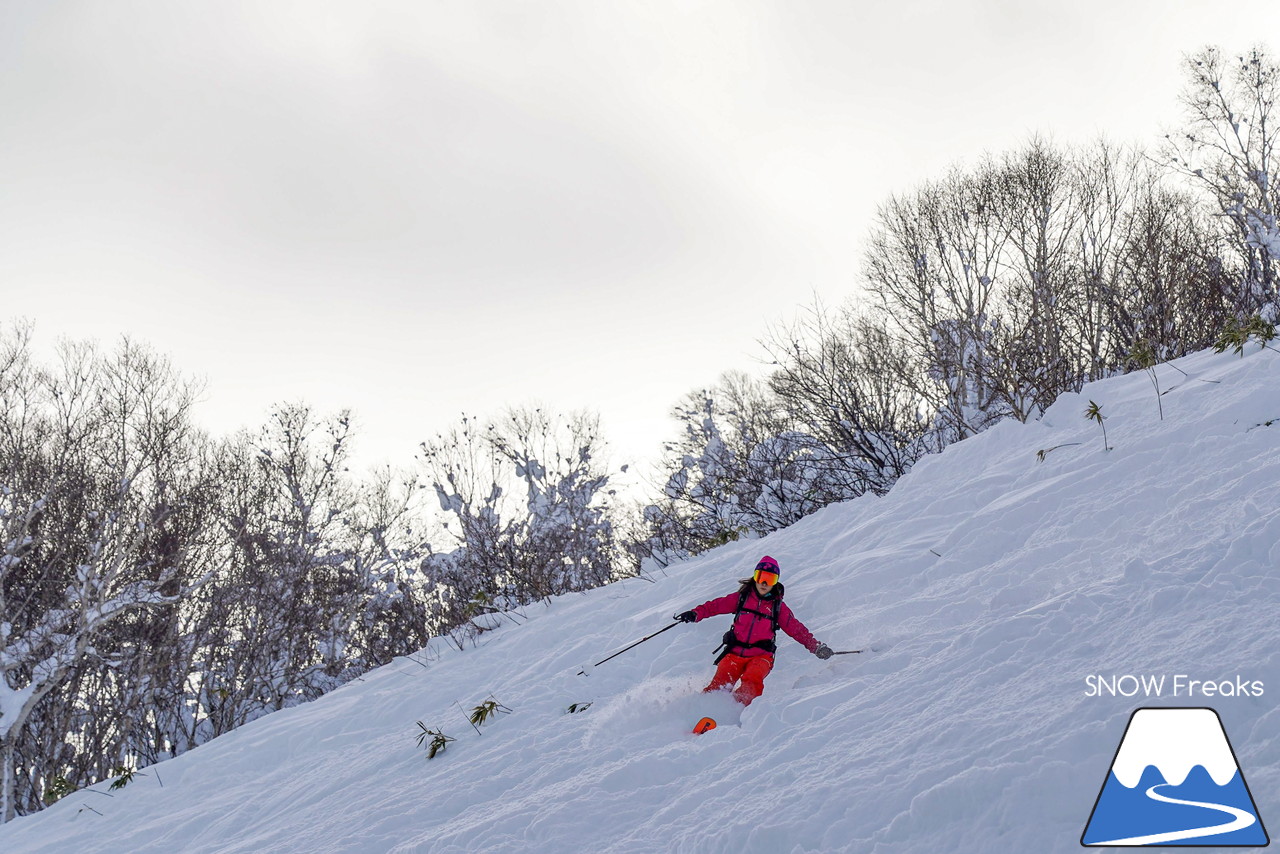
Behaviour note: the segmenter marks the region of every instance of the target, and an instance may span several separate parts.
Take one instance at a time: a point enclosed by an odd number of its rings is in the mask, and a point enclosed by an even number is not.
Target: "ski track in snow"
[[[129,852],[133,854],[368,854],[372,852],[761,852],[1038,852],[1074,852],[1130,712],[1142,705],[1213,705],[1229,731],[1263,818],[1280,814],[1280,569],[1280,425],[1259,426],[1280,417],[1280,355],[1251,348],[1247,355],[1199,353],[1158,369],[1168,391],[1160,421],[1150,381],[1142,372],[1099,382],[1061,399],[1035,424],[1005,423],[919,462],[888,494],[834,505],[762,540],[734,543],[652,575],[527,608],[463,652],[437,640],[413,662],[400,659],[315,702],[269,716],[157,767],[108,799],[105,782],[0,828],[4,854]],[[837,650],[875,646],[876,652],[819,662],[784,635],[763,696],[743,712],[726,697],[701,695],[727,617],[678,627],[579,677],[580,668],[669,623],[672,614],[733,590],[764,552],[780,559],[789,605],[817,636]],[[1264,681],[1262,698],[1086,697],[1086,675],[1185,673],[1196,679]],[[458,739],[432,761],[414,743],[418,719]],[[512,710],[474,732],[465,712],[491,695]],[[1104,407],[1111,452],[1083,413],[1091,398]],[[699,737],[688,729],[707,712],[722,725]]]
[[[1159,784],[1148,789],[1145,794],[1155,801],[1179,805],[1204,808],[1229,814],[1234,818],[1226,823],[1204,827],[1124,838],[1091,844],[1089,847],[1110,846],[1140,846],[1157,845],[1224,834],[1248,828],[1256,822],[1255,816],[1248,812],[1232,806],[1172,798],[1155,791],[1162,786],[1172,784]]]

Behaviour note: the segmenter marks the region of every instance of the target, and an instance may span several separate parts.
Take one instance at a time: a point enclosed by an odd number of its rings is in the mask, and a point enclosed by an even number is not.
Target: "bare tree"
[[[510,608],[557,594],[588,589],[634,572],[617,540],[603,442],[596,417],[580,414],[559,418],[536,408],[515,408],[487,425],[467,416],[455,430],[423,445],[425,476],[448,517],[445,529],[455,548],[431,554],[424,565],[449,599],[445,617],[451,625],[463,625],[481,605],[485,610]]]
[[[880,208],[865,260],[864,278],[879,311],[882,330],[891,331],[917,369],[903,371],[898,377],[905,388],[926,401],[938,415],[939,427],[954,441],[979,431],[1005,413],[997,407],[997,390],[994,386],[994,342],[1000,331],[1000,278],[1009,236],[999,217],[1001,183],[994,165],[988,160],[973,175],[954,168],[944,179],[921,186],[916,192],[893,197]]]
[[[361,671],[388,663],[396,656],[425,646],[433,633],[442,627],[434,583],[419,570],[429,551],[426,522],[417,502],[420,484],[417,477],[385,468],[375,473],[369,481],[361,486],[357,500],[343,520],[354,545],[350,553],[360,590],[359,613],[354,615],[349,656],[353,670]]]
[[[1034,138],[1024,148],[999,158],[988,157],[967,172],[960,171],[882,206],[867,255],[864,275],[884,329],[892,330],[917,368],[904,374],[904,382],[933,413],[945,443],[969,435],[1003,417],[1034,418],[1060,394],[1123,368],[1139,338],[1162,352],[1176,352],[1183,330],[1203,342],[1202,321],[1217,315],[1224,270],[1210,236],[1185,194],[1168,191],[1142,152],[1101,143],[1071,153]]]
[[[1262,46],[1229,58],[1217,47],[1207,47],[1185,59],[1187,85],[1182,98],[1186,113],[1185,130],[1167,135],[1163,155],[1167,162],[1209,194],[1217,213],[1231,224],[1236,250],[1245,267],[1234,300],[1241,316],[1264,312],[1271,321],[1277,318],[1277,261],[1280,257],[1280,228],[1277,223],[1280,192],[1274,111],[1280,79],[1280,67]]]
[[[888,334],[883,324],[847,306],[834,315],[817,305],[802,319],[788,328],[777,328],[763,345],[776,366],[768,384],[796,429],[814,438],[825,450],[827,473],[823,479],[828,493],[822,503],[855,497],[866,492],[883,493],[932,445],[928,436],[931,426],[920,418],[921,402],[914,383],[918,367],[897,337]]]
[[[1205,221],[1194,200],[1186,191],[1172,189],[1153,183],[1144,187],[1128,214],[1127,236],[1106,310],[1117,349],[1108,358],[1109,365],[1128,364],[1128,356],[1141,341],[1160,362],[1212,345],[1227,320],[1235,315],[1236,278],[1221,260],[1232,253],[1221,231]]]
[[[742,374],[725,373],[714,388],[687,393],[671,411],[680,428],[680,436],[666,444],[663,462],[659,466],[661,499],[643,508],[644,533],[637,545],[640,558],[654,560],[662,567],[727,542],[772,530],[782,525],[761,521],[757,507],[771,480],[759,464],[765,441],[785,431],[776,398],[765,388]]]
[[[0,616],[0,816],[6,821],[17,815],[15,756],[35,709],[62,685],[72,671],[98,652],[94,645],[110,626],[135,610],[175,603],[198,579],[183,578],[180,556],[158,552],[181,500],[168,476],[173,457],[187,437],[194,387],[176,374],[167,363],[126,339],[111,358],[102,358],[89,345],[61,345],[58,367],[51,371],[32,370],[25,337],[8,341],[4,363],[17,372],[6,371],[4,397],[19,408],[0,414],[6,450],[20,452],[0,459]]]
[[[360,592],[349,550],[350,542],[340,519],[354,507],[353,488],[345,471],[350,437],[350,416],[345,411],[321,420],[304,404],[275,407],[266,428],[247,445],[259,475],[246,483],[250,491],[240,498],[232,521],[243,579],[241,661],[249,665],[240,675],[243,690],[263,702],[265,710],[276,710],[313,698],[342,683],[346,666],[344,653]]]

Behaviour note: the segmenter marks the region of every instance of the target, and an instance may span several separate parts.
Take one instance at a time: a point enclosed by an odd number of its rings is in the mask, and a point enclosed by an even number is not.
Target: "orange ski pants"
[[[748,657],[728,654],[721,660],[711,681],[703,691],[708,692],[720,689],[740,681],[739,687],[733,692],[735,698],[745,706],[749,704],[763,693],[763,681],[773,667],[774,659],[772,655],[763,655]]]

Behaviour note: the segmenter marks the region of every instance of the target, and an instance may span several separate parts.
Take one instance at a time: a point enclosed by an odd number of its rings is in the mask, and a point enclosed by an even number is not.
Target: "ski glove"
[[[697,615],[695,611],[691,610],[674,615],[674,619],[680,622],[688,623],[697,622]]]
[[[819,659],[824,660],[828,659],[833,655],[833,651],[825,644],[820,644],[814,653]]]

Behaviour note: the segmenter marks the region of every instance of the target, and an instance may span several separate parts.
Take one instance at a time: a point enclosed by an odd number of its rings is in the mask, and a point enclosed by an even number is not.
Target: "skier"
[[[821,659],[829,659],[834,652],[824,644],[820,644],[783,601],[784,587],[779,581],[779,566],[776,560],[766,554],[758,563],[751,579],[742,579],[740,591],[703,603],[696,608],[673,616],[677,621],[691,623],[715,615],[734,613],[733,625],[723,638],[724,651],[716,660],[717,670],[704,692],[717,690],[740,682],[733,696],[745,706],[763,693],[763,681],[773,667],[777,628],[781,629]]]

